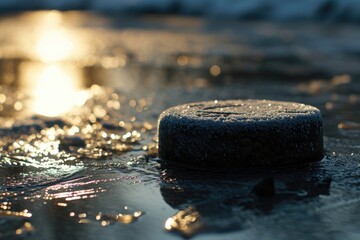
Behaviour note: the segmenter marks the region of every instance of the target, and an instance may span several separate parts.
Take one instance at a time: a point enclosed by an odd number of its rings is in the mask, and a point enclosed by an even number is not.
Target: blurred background
[[[196,0],[69,0],[49,1],[1,0],[0,8],[0,239],[117,239],[121,238],[144,239],[179,239],[183,238],[206,239],[359,239],[359,209],[360,120],[360,2],[356,0]],[[249,98],[300,102],[316,106],[321,110],[324,121],[325,159],[307,166],[267,171],[243,171],[227,174],[168,168],[157,157],[157,118],[162,111],[171,106],[197,101]],[[265,199],[252,194],[252,187],[269,177],[274,179],[275,195]]]
[[[65,10],[81,10],[105,12],[110,13],[141,14],[145,13],[160,14],[178,14],[185,15],[241,19],[287,20],[304,20],[343,21],[360,22],[360,16],[359,18],[360,4],[355,0],[307,0],[301,1],[293,0],[289,1],[283,0],[274,0],[270,1],[262,0],[242,0],[238,1],[234,0],[226,0],[222,1],[212,0],[200,0],[195,2],[188,0],[138,0],[134,1],[128,0],[63,0],[52,2],[42,0],[38,0],[30,2],[22,0],[17,0],[13,1],[5,0],[0,3],[0,7],[2,11],[44,10],[52,9]]]

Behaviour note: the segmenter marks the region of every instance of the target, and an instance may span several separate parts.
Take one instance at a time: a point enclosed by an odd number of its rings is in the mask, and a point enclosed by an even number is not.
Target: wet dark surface
[[[176,17],[110,17],[78,12],[39,12],[2,16],[0,23],[0,76],[2,85],[0,95],[1,137],[0,176],[0,238],[7,239],[179,239],[186,237],[199,239],[359,239],[359,220],[360,94],[359,70],[360,54],[359,31],[357,26],[345,25],[283,24],[226,22]],[[265,99],[300,102],[318,107],[322,112],[324,124],[325,159],[309,165],[274,169],[250,169],[224,173],[175,168],[163,164],[157,159],[156,138],[157,116],[165,109],[174,105],[197,101],[248,98]]]

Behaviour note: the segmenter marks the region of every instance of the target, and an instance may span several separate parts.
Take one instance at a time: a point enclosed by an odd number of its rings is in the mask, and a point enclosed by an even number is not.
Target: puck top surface
[[[159,157],[168,162],[197,168],[221,168],[271,166],[278,166],[302,163],[322,159],[323,153],[322,118],[319,110],[315,107],[299,103],[262,100],[240,100],[212,101],[192,103],[176,106],[166,110],[160,115],[158,125],[159,147]]]
[[[265,121],[275,121],[289,119],[293,119],[297,117],[308,117],[312,116],[321,117],[320,113],[318,109],[312,106],[299,103],[262,100],[234,100],[220,101],[217,100],[205,102],[191,103],[174,107],[169,109],[162,114],[162,116],[171,116],[177,118],[187,118],[196,121],[196,120],[201,121],[205,120],[225,122],[242,123],[248,124],[248,122]]]

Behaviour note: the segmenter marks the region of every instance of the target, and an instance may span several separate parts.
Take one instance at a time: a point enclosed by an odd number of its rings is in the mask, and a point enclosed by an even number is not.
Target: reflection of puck
[[[214,101],[194,103],[177,106],[164,111],[159,118],[158,126],[159,148],[159,157],[168,162],[195,168],[222,168],[245,167],[277,166],[302,163],[321,159],[323,155],[322,119],[320,111],[314,107],[298,103],[261,100],[230,100],[226,101]]]

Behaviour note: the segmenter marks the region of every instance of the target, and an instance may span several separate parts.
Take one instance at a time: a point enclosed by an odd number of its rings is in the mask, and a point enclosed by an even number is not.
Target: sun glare
[[[78,36],[73,34],[71,30],[64,25],[62,13],[55,11],[50,11],[41,15],[35,35],[34,43],[33,47],[34,51],[34,59],[40,61],[26,61],[21,64],[20,69],[20,79],[22,87],[30,93],[29,108],[23,108],[28,112],[48,116],[58,116],[70,111],[75,107],[84,104],[88,97],[84,87],[83,70],[73,63],[74,57],[82,46],[79,42]]]
[[[46,14],[42,16],[38,29],[36,36],[35,51],[39,59],[44,62],[51,62],[67,60],[73,53],[75,49],[75,41],[74,37],[70,33],[62,24],[63,19],[62,14],[56,11],[51,11]]]
[[[71,111],[72,108],[83,105],[89,96],[86,91],[82,90],[82,76],[78,69],[69,66],[53,63],[51,64],[36,64],[24,65],[22,70],[24,75],[23,86],[30,91],[31,97],[30,110],[34,113],[46,116],[58,116],[67,112]]]
[[[82,91],[80,91],[79,81],[75,81],[77,77],[75,73],[64,69],[57,65],[49,65],[44,68],[39,74],[34,85],[33,94],[34,98],[34,104],[33,108],[35,113],[48,116],[55,116],[60,115],[70,110],[74,107],[81,105],[85,102],[86,98],[86,94]]]
[[[74,44],[69,34],[68,35],[64,29],[52,29],[54,30],[49,30],[42,33],[39,37],[36,47],[36,51],[40,59],[44,62],[50,62],[66,60],[68,58],[69,58],[74,48]]]

